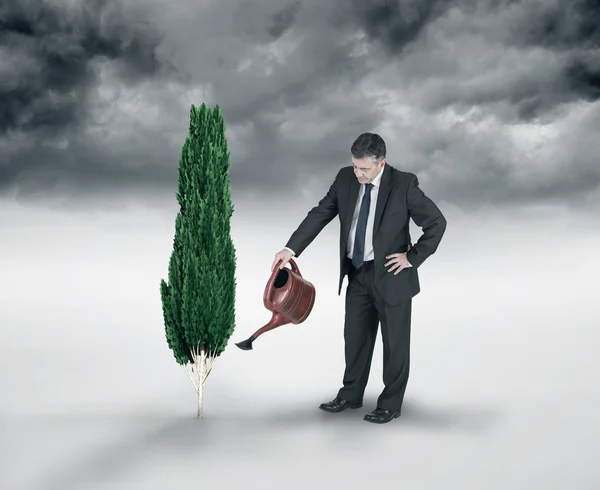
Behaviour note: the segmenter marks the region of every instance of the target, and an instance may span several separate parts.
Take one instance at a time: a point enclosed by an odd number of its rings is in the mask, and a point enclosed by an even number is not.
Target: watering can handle
[[[273,306],[272,303],[272,295],[274,290],[273,285],[279,271],[279,266],[282,260],[280,259],[273,270],[270,278],[265,289],[263,300],[265,307],[271,311]],[[301,277],[302,276],[298,267],[295,261],[291,257],[289,261],[292,268],[292,271],[296,273]]]

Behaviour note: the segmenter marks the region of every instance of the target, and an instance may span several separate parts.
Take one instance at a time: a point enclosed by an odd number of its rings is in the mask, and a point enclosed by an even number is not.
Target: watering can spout
[[[247,339],[236,344],[241,350],[252,350],[254,341],[262,334],[283,325],[290,324],[298,324],[304,322],[312,310],[315,299],[315,289],[312,283],[303,278],[294,260],[290,259],[291,269],[275,267],[268,282],[263,295],[264,306],[273,313],[271,320]]]
[[[271,320],[265,325],[259,329],[251,336],[247,339],[236,344],[240,349],[245,350],[252,350],[252,344],[254,340],[261,335],[266,332],[273,329],[291,322],[279,313],[273,313]]]
[[[239,347],[240,349],[245,350],[252,350],[252,342],[256,339],[254,338],[256,337],[252,336],[247,339],[243,341],[236,343],[235,345]]]

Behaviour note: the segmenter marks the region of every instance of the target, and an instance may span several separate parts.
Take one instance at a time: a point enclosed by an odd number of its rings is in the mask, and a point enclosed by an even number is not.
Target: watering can
[[[315,300],[315,288],[313,284],[303,278],[295,261],[290,259],[291,270],[287,268],[279,268],[280,260],[274,269],[266,285],[263,296],[264,307],[273,313],[271,320],[246,340],[235,344],[242,350],[252,350],[252,343],[262,334],[285,324],[299,324],[306,320],[312,310]]]

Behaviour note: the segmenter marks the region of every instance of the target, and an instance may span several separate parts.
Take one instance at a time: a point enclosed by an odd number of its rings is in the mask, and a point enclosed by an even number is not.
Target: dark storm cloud
[[[164,165],[150,165],[138,166],[114,164],[124,156],[107,147],[103,148],[84,138],[80,138],[70,143],[69,151],[35,142],[26,149],[20,151],[17,158],[4,165],[0,165],[0,192],[9,191],[9,185],[17,185],[22,194],[34,196],[42,189],[59,189],[68,194],[77,194],[85,196],[98,196],[98,191],[108,194],[118,191],[135,192],[141,188],[145,188],[151,191],[169,185],[176,185],[176,176]],[[144,160],[144,149],[138,148],[126,155],[129,161]],[[157,159],[165,161],[170,153],[159,147],[154,149]],[[85,154],[85,164],[82,165],[81,158]]]
[[[509,30],[511,36],[507,41],[512,44],[520,45],[528,48],[539,47],[551,50],[562,58],[559,76],[560,83],[556,84],[557,90],[563,90],[562,96],[557,93],[557,103],[573,100],[579,98],[590,101],[594,101],[600,98],[600,4],[597,0],[572,0],[567,2],[554,0],[552,1],[531,3],[524,2],[518,6],[522,9],[520,18],[513,28]],[[531,114],[538,114],[534,109]]]
[[[471,39],[471,45],[461,44],[462,49],[446,50],[465,58],[457,62],[462,69],[461,73],[446,79],[448,84],[433,97],[433,105],[437,108],[453,104],[465,106],[491,105],[490,110],[495,110],[508,122],[514,119],[529,121],[539,118],[554,117],[553,113],[563,105],[581,100],[594,102],[600,97],[600,4],[597,0],[501,1],[490,0],[470,17],[464,2],[456,5],[462,7],[463,26],[469,26],[468,32],[475,33],[477,37]],[[455,28],[446,30],[445,18],[437,27],[442,42],[452,47],[461,36]],[[496,61],[496,67],[480,56],[481,48],[474,43],[483,43],[490,60]],[[471,83],[472,79],[479,78],[488,71],[487,84]],[[468,63],[474,67],[472,76],[467,67]],[[501,103],[508,107],[498,107]]]
[[[341,20],[355,24],[365,32],[369,40],[377,42],[379,46],[383,47],[388,55],[397,56],[419,36],[424,28],[445,12],[457,2],[449,0],[376,0],[372,1],[354,0],[350,4],[352,9],[340,9]]]
[[[349,145],[363,131],[378,131],[388,142],[388,161],[398,168],[416,172],[428,193],[468,207],[485,203],[557,201],[570,202],[592,195],[600,183],[596,156],[600,149],[595,132],[600,118],[584,104],[597,103],[599,67],[597,2],[427,0],[368,1],[270,0],[173,1],[169,2],[141,2],[135,13],[125,9],[130,3],[89,2],[79,10],[13,2],[0,9],[2,57],[11,61],[0,66],[0,191],[18,193],[23,198],[59,194],[80,197],[123,189],[174,194],[180,149],[187,132],[189,104],[221,105],[228,130],[234,198],[249,192],[262,198],[294,200],[294,193],[317,197],[341,166],[350,164]],[[1,133],[12,127],[10,139]]]
[[[178,52],[177,67],[199,83],[209,81],[212,92],[211,103],[220,103],[229,128],[236,134],[232,149],[233,166],[232,182],[249,189],[271,188],[273,192],[287,192],[281,184],[296,187],[303,184],[304,176],[328,176],[333,170],[350,163],[350,144],[360,133],[374,129],[382,120],[381,106],[376,95],[365,94],[360,85],[365,77],[416,40],[424,27],[443,11],[441,2],[403,2],[399,8],[380,2],[281,2],[257,1],[253,2],[223,2],[211,4],[204,9],[202,17],[181,16],[176,19],[178,36],[168,36],[165,50]],[[209,46],[191,42],[199,31],[211,41]],[[390,50],[381,49],[381,43],[394,43]],[[226,62],[217,63],[218,56],[226,52]],[[370,43],[379,45],[369,49]]]
[[[531,46],[541,45],[561,49],[582,49],[589,48],[596,49],[600,44],[600,3],[596,0],[572,0],[567,2],[556,0],[548,0],[543,2],[514,2],[512,6],[520,9],[520,17],[514,26],[510,31],[513,41],[518,41]]]
[[[266,29],[269,34],[273,39],[277,39],[292,26],[297,13],[301,7],[301,3],[299,0],[293,2],[271,16],[271,22]]]
[[[77,8],[68,8],[59,4],[41,1],[7,0],[0,6],[0,49],[9,60],[2,68],[2,82],[0,86],[0,135],[12,129],[28,131],[42,129],[55,133],[85,122],[87,92],[97,81],[93,62],[107,60],[118,63],[123,80],[130,82],[155,74],[159,68],[155,54],[159,39],[154,29],[124,16],[120,5],[110,0],[86,0]]]
[[[292,185],[302,174],[317,177],[349,162],[349,146],[357,135],[376,126],[381,116],[375,97],[364,94],[355,88],[386,53],[360,51],[370,37],[392,42],[395,50],[412,42],[432,15],[434,8],[424,2],[387,10],[384,4],[366,6],[361,2],[324,5],[320,2],[257,2],[180,3],[168,10],[164,5],[149,10],[149,15],[154,14],[155,29],[136,27],[132,16],[114,18],[104,24],[113,28],[102,31],[97,21],[105,3],[95,3],[89,11],[74,13],[66,9],[54,10],[44,5],[33,11],[14,6],[3,18],[12,25],[28,23],[31,34],[32,42],[17,56],[35,74],[59,65],[50,62],[55,58],[68,60],[74,65],[57,90],[52,91],[52,79],[32,78],[32,83],[4,91],[13,105],[10,114],[13,127],[19,121],[21,130],[31,130],[43,121],[59,136],[66,136],[69,143],[66,148],[49,150],[53,157],[45,156],[45,145],[30,145],[6,155],[0,175],[5,189],[17,186],[21,193],[31,194],[38,188],[56,189],[54,182],[62,176],[71,190],[88,189],[93,182],[110,190],[109,179],[98,179],[97,155],[106,155],[102,147],[111,143],[78,135],[94,119],[94,105],[85,103],[86,97],[100,83],[92,67],[94,58],[104,56],[133,68],[133,72],[150,77],[157,63],[156,58],[167,59],[190,85],[210,87],[211,97],[192,102],[220,103],[233,137],[230,143],[234,163],[232,182],[246,188],[270,187],[275,193],[288,191],[277,183]],[[156,167],[171,168],[161,179],[167,191],[173,185],[179,153],[178,144],[170,144],[170,159],[162,146],[158,152],[150,134],[131,138],[143,144],[138,151],[114,159],[100,166],[107,176],[116,176],[115,188],[128,181],[132,187],[156,182],[146,170]],[[176,132],[183,143],[188,112],[180,106],[164,104],[165,112],[180,110],[177,127],[154,126],[155,133]],[[63,95],[58,104],[44,105],[49,93]],[[137,41],[122,47],[126,25],[132,28],[128,38]],[[157,31],[166,33],[164,42],[157,47]],[[133,163],[140,169],[137,180],[130,170]],[[363,29],[368,31],[367,40],[356,37]],[[50,117],[43,107],[53,107]],[[46,175],[44,179],[34,179],[33,175]],[[48,57],[46,46],[53,47]],[[50,44],[55,37],[62,42]],[[116,4],[108,4],[117,12]]]
[[[600,56],[596,56],[595,60],[576,59],[567,64],[564,71],[564,75],[569,84],[569,87],[584,100],[593,101],[600,99]]]

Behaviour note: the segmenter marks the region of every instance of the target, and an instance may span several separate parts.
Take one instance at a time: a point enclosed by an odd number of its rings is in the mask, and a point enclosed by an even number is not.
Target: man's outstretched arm
[[[285,246],[295,257],[299,257],[308,245],[313,241],[326,225],[334,219],[339,214],[338,201],[338,191],[340,171],[336,176],[326,195],[320,201],[317,206],[312,208],[296,230],[291,236]]]

